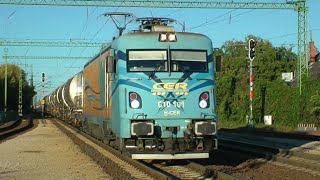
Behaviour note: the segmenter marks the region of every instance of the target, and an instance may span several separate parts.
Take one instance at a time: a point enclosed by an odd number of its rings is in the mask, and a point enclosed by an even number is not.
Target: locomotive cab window
[[[114,49],[110,49],[109,51],[109,55],[107,55],[106,60],[107,67],[106,68],[106,72],[109,73],[116,73],[116,60],[114,52]]]
[[[175,50],[172,50],[171,53],[171,68],[172,72],[207,72],[207,53],[205,50],[197,51],[176,50]]]
[[[162,72],[167,71],[167,51],[163,50],[130,50],[127,52],[128,56],[127,68],[129,72],[154,72],[152,71]]]
[[[114,57],[108,56],[107,55],[106,61],[107,59],[107,63],[106,72],[109,73],[115,73],[115,62],[113,58]]]

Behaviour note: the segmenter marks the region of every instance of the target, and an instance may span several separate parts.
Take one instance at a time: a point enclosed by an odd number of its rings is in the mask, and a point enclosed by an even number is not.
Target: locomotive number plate
[[[167,108],[172,106],[176,108],[184,108],[184,101],[172,101],[174,102],[166,101],[158,101],[157,105],[158,105],[159,108]]]

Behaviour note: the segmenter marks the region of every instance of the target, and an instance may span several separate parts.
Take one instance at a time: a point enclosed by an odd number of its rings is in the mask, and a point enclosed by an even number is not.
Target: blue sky
[[[276,46],[287,45],[292,44],[297,46],[297,12],[290,10],[248,10],[194,9],[173,9],[139,8],[116,8],[74,7],[40,6],[24,6],[0,5],[0,40],[20,40],[24,41],[28,40],[39,41],[64,41],[109,42],[117,33],[116,28],[110,19],[99,15],[108,12],[129,12],[138,17],[168,17],[173,18],[181,22],[185,22],[187,31],[205,34],[212,39],[214,47],[220,47],[226,41],[234,39],[243,41],[248,34],[252,34],[261,38],[269,40]],[[10,63],[20,64],[31,75],[30,67],[25,67],[24,64],[33,65],[34,84],[39,84],[41,80],[41,72],[45,72],[47,84],[45,90],[45,94],[47,94],[66,81],[76,73],[80,71],[87,60],[77,60],[10,60]],[[91,57],[98,53],[99,48],[75,48],[67,47],[59,48],[37,47],[13,47],[8,47],[9,55],[18,56],[80,56]],[[309,9],[308,14],[308,30],[312,30],[313,40],[320,50],[320,0],[307,0]],[[4,47],[0,48],[0,64],[5,63],[2,57],[4,53]],[[127,29],[131,29],[138,26],[137,24],[130,24]],[[239,2],[244,1],[251,2],[254,0],[234,0],[234,2]],[[271,0],[257,0],[254,2],[271,2]],[[41,89],[39,86],[38,91],[38,98],[41,98]],[[272,0],[272,2],[285,2],[285,0]],[[177,25],[177,30],[181,31],[182,27]],[[310,38],[308,33],[308,41]]]

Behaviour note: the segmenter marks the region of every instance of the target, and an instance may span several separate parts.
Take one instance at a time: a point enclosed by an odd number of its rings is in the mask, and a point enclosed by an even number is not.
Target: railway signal
[[[45,80],[45,73],[42,73],[42,79],[41,77],[43,83]]]
[[[44,99],[43,101],[44,97],[44,88],[45,74],[43,71],[41,74],[42,88],[42,96],[41,105],[42,109],[41,107],[42,111],[41,115],[43,119],[44,116],[44,101],[43,103]]]
[[[249,48],[248,52],[248,56],[251,61],[254,60],[255,56],[255,50],[256,42],[252,39],[250,39],[248,43]]]
[[[250,114],[248,123],[251,128],[253,125],[253,61],[255,57],[255,49],[256,43],[254,39],[249,39],[248,44],[248,55],[250,62],[250,72],[249,81],[250,79],[249,86],[249,96],[250,102],[249,106],[250,110]]]

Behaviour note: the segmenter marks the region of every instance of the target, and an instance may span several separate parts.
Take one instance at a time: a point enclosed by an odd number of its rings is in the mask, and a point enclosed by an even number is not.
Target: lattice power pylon
[[[52,41],[20,41],[22,40],[16,41],[7,41],[4,40],[0,41],[0,46],[29,46],[54,47],[104,47],[108,45],[108,43],[100,43],[82,42],[72,42]]]
[[[195,8],[218,9],[263,9],[276,10],[274,9],[283,10],[293,10],[298,12],[298,54],[299,58],[297,62],[298,68],[298,82],[300,89],[300,95],[302,92],[302,76],[304,75],[308,76],[308,58],[307,51],[308,53],[307,40],[307,9],[306,0],[287,0],[283,2],[216,2],[212,0],[202,1],[194,1],[188,0],[184,1],[168,0],[164,1],[156,0],[113,0],[111,1],[101,0],[35,0],[1,0],[0,4],[7,5],[25,5],[58,6],[83,6],[106,7],[121,7],[160,8]]]
[[[78,56],[80,57],[72,56],[11,56],[7,55],[9,56],[3,56],[4,58],[11,59],[19,60],[20,59],[29,60],[33,59],[34,60],[38,59],[49,60],[89,60],[93,57],[88,57]]]
[[[22,113],[23,106],[22,102],[23,102],[22,98],[23,98],[22,90],[23,86],[23,72],[22,68],[20,68],[19,81],[19,87],[18,102],[18,115],[20,116],[24,115]]]

